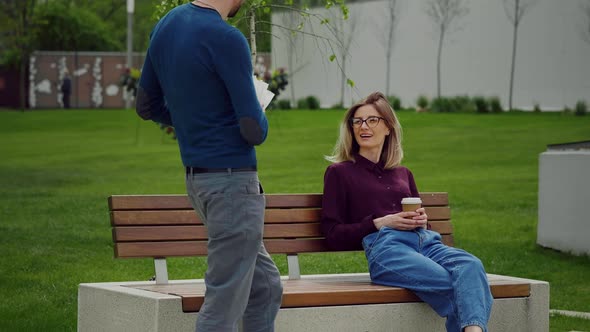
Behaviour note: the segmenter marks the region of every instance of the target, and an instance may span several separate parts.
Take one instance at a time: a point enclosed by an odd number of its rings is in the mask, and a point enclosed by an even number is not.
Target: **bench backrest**
[[[207,234],[206,229],[192,207],[186,195],[115,195],[108,198],[114,245],[115,257],[123,258],[144,257],[162,258],[177,256],[198,256],[207,254]],[[324,238],[320,230],[321,204],[322,194],[266,194],[264,242],[269,253],[282,253],[290,255],[300,253],[328,251]],[[447,193],[422,193],[421,197],[433,230],[439,232],[447,245],[453,245],[452,227]]]

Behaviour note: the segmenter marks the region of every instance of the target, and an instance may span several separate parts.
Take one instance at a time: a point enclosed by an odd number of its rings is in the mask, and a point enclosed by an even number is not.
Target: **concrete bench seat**
[[[109,201],[115,258],[154,257],[156,281],[80,284],[79,291],[78,331],[193,331],[204,298],[205,286],[203,280],[168,280],[166,257],[206,255],[206,230],[184,195],[133,195],[129,196],[110,196]],[[409,290],[372,284],[367,273],[348,273],[313,275],[301,275],[297,254],[329,251],[319,227],[321,211],[321,194],[316,194],[267,195],[264,239],[268,252],[275,254],[286,254],[289,275],[282,278],[284,287],[283,300],[276,324],[276,331],[444,331],[444,320]],[[489,274],[490,287],[494,298],[490,331],[549,331],[549,284],[541,281]],[[453,237],[447,193],[422,193],[422,198],[433,230],[440,232],[446,245],[453,245]]]
[[[345,278],[338,274],[329,276],[323,275],[292,280],[286,279],[282,281],[284,286],[282,308],[349,305],[419,302],[423,302],[414,293],[404,288],[390,287],[372,284],[368,274],[352,274]],[[166,294],[179,296],[182,301],[182,311],[187,312],[198,312],[204,300],[205,288],[204,283],[198,282],[186,282],[188,283],[127,285],[127,287]],[[494,298],[528,297],[530,293],[530,281],[509,279],[502,276],[489,276],[490,285]]]

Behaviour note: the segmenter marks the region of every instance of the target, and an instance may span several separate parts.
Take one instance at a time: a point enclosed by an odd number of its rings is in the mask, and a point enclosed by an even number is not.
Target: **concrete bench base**
[[[83,332],[91,331],[164,332],[173,332],[194,331],[198,313],[183,313],[180,297],[136,289],[127,286],[134,285],[148,285],[154,282],[121,282],[117,283],[94,283],[80,284],[78,298],[78,331]],[[368,331],[372,332],[411,331],[445,331],[444,319],[440,317],[425,303],[395,303],[390,304],[297,308],[285,308],[280,310],[275,324],[277,332]],[[531,284],[531,293],[530,297],[495,299],[488,331],[515,331],[540,332],[549,331],[549,283],[542,281],[501,276],[505,279],[524,280]],[[302,278],[367,278],[367,274],[341,275],[302,276]],[[200,279],[171,281],[170,283],[204,282]],[[496,276],[489,274],[490,279]]]

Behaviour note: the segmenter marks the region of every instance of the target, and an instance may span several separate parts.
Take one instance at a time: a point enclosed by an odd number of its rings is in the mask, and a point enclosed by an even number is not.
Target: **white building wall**
[[[539,0],[523,17],[519,30],[513,103],[516,108],[531,109],[536,102],[544,109],[562,109],[566,105],[572,108],[578,100],[590,100],[590,44],[581,39],[581,30],[586,21],[580,9],[581,0]],[[446,36],[442,61],[442,95],[499,96],[506,108],[508,103],[510,65],[512,46],[512,27],[506,16],[502,0],[467,0],[470,12],[457,22],[458,29]],[[397,0],[402,4],[392,60],[391,83],[390,93],[399,96],[405,105],[414,105],[418,95],[423,94],[431,98],[436,96],[436,52],[437,42],[430,17],[424,11],[427,0]],[[317,95],[323,106],[330,106],[340,102],[340,73],[337,65],[327,58],[338,51],[329,49],[326,42],[306,36],[291,49],[288,38],[277,28],[273,29],[272,63],[277,67],[285,67],[290,72],[299,68],[291,79],[295,85],[295,98]],[[354,34],[346,73],[355,83],[355,89],[347,88],[345,106],[375,90],[385,91],[385,53],[377,36],[379,24],[384,25],[387,1],[368,1],[349,5],[351,20],[359,20]],[[305,31],[330,36],[325,27],[317,24],[305,24]],[[273,23],[283,25],[284,14],[276,13],[272,16]],[[294,68],[288,68],[287,53],[295,55]],[[280,99],[290,98],[290,88],[281,94]],[[312,11],[326,16],[327,9],[319,8]],[[344,22],[345,33],[350,33],[350,22]]]
[[[574,150],[572,151],[549,151],[541,153],[539,160],[539,183],[537,243],[543,246],[579,255],[590,255],[590,242],[588,238],[590,231],[590,219],[587,212],[587,208],[590,201],[590,177],[588,177],[588,169],[590,169],[590,150]]]

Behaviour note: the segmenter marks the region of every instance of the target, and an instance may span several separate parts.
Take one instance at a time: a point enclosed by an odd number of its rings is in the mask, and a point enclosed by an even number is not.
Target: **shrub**
[[[307,98],[304,97],[297,100],[297,108],[300,109],[308,109],[308,103]]]
[[[473,98],[473,102],[475,106],[477,113],[488,113],[489,111],[489,107],[488,102],[485,97],[481,96],[477,96]]]
[[[585,101],[580,100],[580,101],[577,102],[575,108],[575,115],[580,116],[586,115],[587,111],[587,105]]]
[[[345,108],[342,104],[338,103],[333,105],[332,104],[331,109],[339,110],[340,109],[345,109]]]
[[[309,96],[306,98],[307,102],[308,109],[315,110],[320,108],[320,102],[318,98],[314,96]]]
[[[291,109],[291,104],[290,100],[286,99],[281,99],[276,102],[276,108],[279,109],[283,110],[287,110]]]
[[[540,113],[541,111],[540,105],[538,103],[534,103],[534,106],[533,111],[536,113]]]
[[[417,107],[418,105],[419,110],[424,111],[428,108],[429,104],[429,99],[424,95],[419,95],[416,101]]]
[[[491,112],[496,113],[501,113],[504,111],[499,97],[495,96],[489,99],[489,107]]]
[[[387,99],[392,108],[396,111],[400,110],[402,106],[401,107],[401,102],[400,98],[394,95],[390,95],[392,96],[387,96]]]
[[[452,111],[452,103],[450,99],[446,97],[437,97],[432,100],[431,109],[434,112],[443,112],[447,113]]]
[[[451,111],[454,112],[471,113],[475,112],[475,107],[471,98],[467,96],[456,96],[450,99],[451,106]]]

